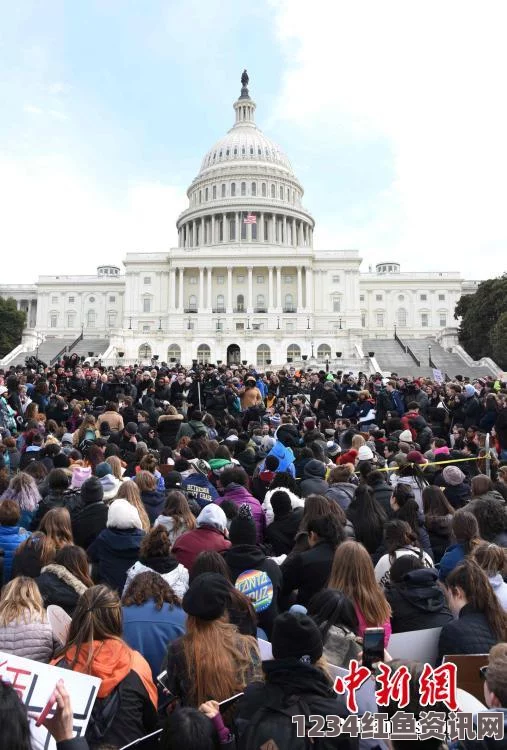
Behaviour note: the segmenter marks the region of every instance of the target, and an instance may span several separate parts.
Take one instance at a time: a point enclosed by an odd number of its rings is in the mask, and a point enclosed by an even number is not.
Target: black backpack
[[[274,701],[269,705],[262,706],[255,712],[249,721],[244,732],[240,736],[238,743],[238,750],[260,750],[266,747],[275,750],[308,750],[314,746],[310,738],[297,736],[297,725],[292,718],[299,715],[309,716],[311,712],[303,696],[291,696],[285,705],[278,701]]]

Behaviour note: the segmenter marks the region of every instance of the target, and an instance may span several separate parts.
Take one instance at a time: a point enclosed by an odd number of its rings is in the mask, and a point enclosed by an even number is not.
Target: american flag
[[[248,213],[245,218],[244,216],[243,223],[245,224],[256,224],[256,215],[251,213]]]

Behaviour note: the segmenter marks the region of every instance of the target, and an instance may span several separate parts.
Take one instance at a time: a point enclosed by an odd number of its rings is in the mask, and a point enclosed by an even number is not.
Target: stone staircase
[[[38,353],[36,350],[19,352],[13,359],[8,361],[7,367],[20,365],[24,365],[26,357],[31,356],[38,356],[39,359],[48,364],[59,354],[64,347],[71,347],[76,338],[66,338],[48,337],[38,346]],[[75,353],[88,359],[99,359],[101,354],[105,352],[109,345],[108,339],[102,338],[91,338],[83,337],[75,346],[70,349],[69,354]],[[93,357],[89,357],[88,352],[93,352]]]

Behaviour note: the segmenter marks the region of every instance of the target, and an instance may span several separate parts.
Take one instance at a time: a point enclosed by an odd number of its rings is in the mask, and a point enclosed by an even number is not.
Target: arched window
[[[276,189],[274,184],[272,184],[271,187],[271,197],[274,199],[276,196]]]
[[[223,294],[218,294],[216,300],[216,304],[217,312],[225,312],[225,298]]]
[[[90,328],[94,328],[96,323],[96,314],[94,310],[90,308],[87,313],[87,327]]]
[[[263,367],[268,364],[268,360],[270,360],[270,348],[267,344],[262,344],[257,347],[257,365]]]
[[[284,190],[283,186],[280,186],[279,189],[279,194],[280,200],[283,200],[284,196]]]
[[[237,304],[236,311],[239,312],[244,312],[244,295],[240,294],[238,295],[237,296]]]
[[[262,197],[266,197],[267,195],[267,188],[266,183],[262,183],[261,190]]]
[[[225,197],[226,195],[226,185],[224,184],[222,184],[221,189],[221,197]]]
[[[320,360],[324,360],[327,358],[331,358],[331,348],[329,345],[325,344],[320,344],[317,350],[317,359]]]
[[[168,347],[167,356],[169,362],[179,362],[181,359],[181,349],[179,345],[175,344],[172,344]]]
[[[231,216],[233,217],[229,219],[229,240],[233,242],[236,238],[236,220],[234,216]]]
[[[210,347],[206,344],[200,344],[197,350],[197,359],[199,364],[207,364],[210,359]]]
[[[285,296],[284,301],[284,312],[293,312],[295,308],[294,309],[293,295],[289,293],[288,292]]]
[[[235,183],[231,183],[231,195],[233,198],[236,194],[236,187]]]
[[[152,350],[151,346],[147,343],[145,343],[139,347],[138,354],[138,358],[141,360],[151,359],[152,357]]]
[[[209,197],[209,191],[207,186],[205,189],[205,201],[208,201]]]
[[[252,182],[251,185],[251,194],[252,196],[256,196],[257,192],[257,186],[255,182]]]
[[[407,310],[404,308],[399,308],[397,312],[397,325],[402,328],[407,326]]]
[[[300,346],[295,344],[290,344],[287,349],[287,360],[289,361],[299,360],[301,357],[301,350]]]
[[[218,186],[214,185],[212,191],[212,195],[213,199],[216,199],[217,197],[217,187]]]
[[[189,299],[188,308],[190,312],[197,312],[197,296],[193,294],[189,296]]]
[[[203,191],[199,190],[199,203],[203,202],[202,201],[202,192]]]
[[[241,196],[245,196],[246,194],[246,182],[242,182],[241,185]]]

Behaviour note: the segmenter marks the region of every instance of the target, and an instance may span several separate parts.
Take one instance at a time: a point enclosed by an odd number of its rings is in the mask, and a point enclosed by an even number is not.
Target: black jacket
[[[98,502],[85,504],[74,512],[71,519],[72,523],[72,528],[75,544],[87,549],[102,530],[106,528],[108,508],[102,501]]]
[[[393,492],[393,488],[382,480],[374,485],[372,487],[374,493],[375,499],[383,509],[389,518],[393,516],[393,512],[390,503]]]
[[[286,515],[281,517],[276,516],[272,523],[267,527],[265,535],[265,542],[271,545],[274,555],[289,554],[292,550],[296,535],[300,525],[304,510],[303,508],[296,508]]]
[[[312,458],[305,466],[304,469],[303,479],[300,484],[302,497],[307,497],[312,494],[325,495],[329,487],[328,483],[324,479],[326,472],[326,467],[322,462]]]
[[[398,584],[391,583],[386,589],[385,593],[392,610],[391,623],[393,633],[425,629],[444,626],[454,618],[447,606],[443,591],[438,585],[438,573],[430,567],[411,571],[405,575],[402,583]]]
[[[31,530],[37,530],[42,519],[47,512],[54,508],[66,507],[72,515],[73,511],[77,508],[80,502],[80,495],[77,491],[68,490],[61,492],[56,492],[50,489],[48,493],[40,502],[38,508],[33,518],[31,526]]]
[[[165,506],[166,499],[165,494],[160,493],[157,491],[146,491],[141,493],[141,499],[152,525],[156,519],[161,513]]]
[[[274,619],[279,614],[278,602],[282,581],[282,574],[277,563],[267,557],[257,545],[241,544],[225,550],[222,554],[229,568],[233,584],[240,574],[248,570],[257,570],[265,572],[271,580],[273,591],[271,604],[265,609],[258,612],[258,624],[270,637]]]
[[[492,630],[484,614],[473,609],[471,605],[467,604],[461,609],[458,619],[454,620],[443,627],[440,635],[438,651],[440,661],[446,654],[488,654],[491,648],[500,640]]]
[[[306,551],[294,554],[288,557],[281,567],[283,578],[283,586],[282,591],[283,595],[288,595],[294,590],[298,589],[297,603],[307,606],[313,595],[321,590],[326,586],[331,570],[335,549],[332,545],[327,542],[323,541]]]
[[[71,617],[79,598],[86,590],[87,586],[78,579],[63,566],[53,563],[42,568],[40,576],[35,579],[44,602],[46,608],[50,605],[56,605],[62,607]]]
[[[139,559],[139,551],[141,542],[145,534],[142,530],[130,528],[126,529],[112,528],[105,528],[88,548],[87,552],[91,562],[98,564],[97,577],[98,581],[105,583],[121,594],[125,584],[128,569]]]
[[[441,558],[451,543],[451,530],[452,514],[444,516],[426,516],[425,521],[431,547],[435,564],[440,562]]]
[[[348,713],[341,698],[337,696],[323,672],[315,666],[303,663],[294,658],[263,662],[263,669],[265,673],[266,682],[255,682],[248,685],[243,696],[238,703],[236,722],[239,737],[238,748],[242,747],[242,738],[256,713],[264,707],[292,711],[290,707],[300,695],[306,705],[310,715],[338,715],[345,718]],[[355,750],[358,746],[358,739],[344,734],[336,738],[315,738],[308,746],[320,750]],[[292,726],[285,742],[279,746],[281,750],[288,750],[292,745],[296,737],[296,728]],[[287,730],[290,722],[285,722]],[[265,736],[266,742],[271,737]]]

